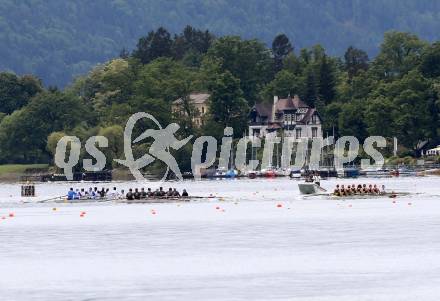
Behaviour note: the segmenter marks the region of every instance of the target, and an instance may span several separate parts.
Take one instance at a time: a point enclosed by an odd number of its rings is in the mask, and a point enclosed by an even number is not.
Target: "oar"
[[[66,195],[62,195],[60,196],[54,197],[47,199],[36,202],[39,203],[43,203],[54,200],[59,199],[63,197],[66,197]]]
[[[318,187],[321,191],[326,192],[328,191],[322,187],[318,185]]]

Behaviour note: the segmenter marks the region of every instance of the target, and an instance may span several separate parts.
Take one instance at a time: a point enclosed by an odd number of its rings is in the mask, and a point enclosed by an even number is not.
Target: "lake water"
[[[38,197],[31,203],[22,204],[19,185],[0,184],[0,300],[339,300],[437,300],[440,293],[440,177],[407,178],[336,180],[322,181],[323,187],[332,189],[335,184],[368,183],[385,184],[388,190],[412,192],[412,195],[394,199],[334,200],[320,197],[314,198],[300,196],[296,181],[288,179],[216,180],[195,182],[165,183],[164,187],[186,188],[190,194],[205,196],[212,194],[225,198],[190,203],[134,205],[114,204],[35,204],[35,201],[64,194],[70,186],[88,188],[89,184],[41,184],[36,187]],[[141,187],[141,183],[107,183],[99,186],[124,188]],[[156,188],[159,183],[150,183],[151,188]]]

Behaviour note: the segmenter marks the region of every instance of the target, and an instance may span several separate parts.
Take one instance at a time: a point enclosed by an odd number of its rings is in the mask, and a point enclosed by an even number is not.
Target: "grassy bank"
[[[20,176],[29,173],[47,172],[49,165],[47,164],[6,164],[4,165],[0,165],[0,181],[5,181],[9,182],[11,181],[15,182],[20,180]]]

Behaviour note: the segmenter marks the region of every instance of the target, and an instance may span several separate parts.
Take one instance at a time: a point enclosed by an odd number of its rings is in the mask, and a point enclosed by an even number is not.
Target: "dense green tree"
[[[156,31],[150,31],[147,36],[143,37],[139,39],[137,46],[134,52],[133,51],[133,56],[137,58],[144,64],[146,64],[155,59],[161,57],[172,57],[172,41],[170,33],[163,27],[159,27]]]
[[[392,100],[384,96],[380,96],[371,100],[366,104],[365,117],[365,121],[369,135],[374,136],[381,136],[390,138],[395,136],[398,129],[396,129],[395,119],[398,115],[398,112]]]
[[[302,93],[302,97],[307,104],[312,107],[315,107],[316,104],[318,99],[318,85],[317,81],[316,76],[313,69],[309,67],[306,71],[304,92]]]
[[[422,56],[422,60],[420,65],[420,69],[424,76],[433,78],[438,77],[440,77],[440,42],[436,42],[429,46],[425,51]]]
[[[335,79],[334,70],[326,55],[324,55],[321,60],[320,65],[319,73],[318,94],[320,99],[324,104],[328,104],[335,99],[335,86],[336,84]]]
[[[242,135],[247,123],[247,115],[249,111],[249,108],[247,103],[243,96],[243,93],[240,87],[240,81],[233,76],[231,72],[227,71],[219,75],[218,76],[212,87],[210,101],[210,106],[209,111],[213,120],[224,127],[229,126],[233,128],[235,132],[234,134],[238,136]]]
[[[27,106],[15,111],[11,115],[4,118],[0,124],[0,161],[3,162],[14,162],[27,163],[40,162],[48,159],[48,153],[46,148],[47,142],[47,138],[52,132],[72,129],[79,124],[87,113],[84,110],[84,105],[78,97],[60,92],[45,92],[39,94],[33,98]]]
[[[215,38],[208,30],[203,31],[194,28],[190,25],[186,26],[181,34],[175,36],[174,39],[172,49],[174,58],[180,60],[190,56],[198,57],[193,59],[200,62],[200,55],[206,53],[212,44]]]
[[[104,148],[101,150],[104,154],[107,160],[107,168],[112,168],[118,164],[113,159],[119,159],[124,157],[124,139],[123,135],[124,129],[119,125],[114,125],[105,128],[101,128],[98,133],[98,135],[106,137],[108,140],[108,147]]]
[[[208,50],[208,56],[216,60],[220,67],[222,72],[228,71],[236,78],[240,80],[240,87],[243,92],[245,98],[251,105],[257,98],[258,94],[265,84],[271,80],[271,60],[269,50],[260,42],[256,40],[243,40],[238,37],[222,37],[214,42],[213,46]],[[208,63],[213,61],[204,61]]]
[[[278,34],[274,39],[272,43],[272,51],[274,59],[274,66],[275,72],[279,72],[282,69],[283,65],[283,61],[289,54],[293,52],[293,48],[288,38],[285,34]]]
[[[300,59],[299,59],[293,52],[286,56],[286,57],[283,62],[283,69],[288,71],[296,75],[300,75],[302,71],[304,66],[301,63]]]
[[[274,95],[285,98],[289,95],[299,94],[302,86],[302,79],[286,70],[282,70],[276,74],[275,79],[265,86],[262,92],[263,97],[262,98],[267,100],[271,99]]]
[[[360,49],[350,46],[346,51],[344,55],[344,60],[345,68],[348,74],[348,78],[350,83],[354,76],[355,76],[359,73],[360,69],[365,71],[368,69],[368,65],[369,61],[368,54],[364,51]]]
[[[373,62],[372,66],[373,68],[373,72],[380,78],[391,80],[393,78],[403,76],[418,65],[421,60],[421,55],[427,44],[426,42],[421,40],[415,35],[408,33],[392,31],[385,33],[383,42],[381,45],[380,52]]]
[[[21,108],[29,102],[30,98],[34,96],[38,93],[42,91],[41,82],[36,78],[32,76],[27,75],[19,77],[12,73],[0,72],[0,112],[10,114],[14,111]]]
[[[338,118],[338,131],[341,136],[354,136],[362,142],[367,136],[366,126],[364,120],[364,114],[363,110],[359,110],[360,104],[357,100],[352,102],[342,104],[340,112]]]

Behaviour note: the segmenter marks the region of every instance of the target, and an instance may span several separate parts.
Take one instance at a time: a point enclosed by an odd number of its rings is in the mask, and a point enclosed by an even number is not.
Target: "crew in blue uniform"
[[[70,189],[67,194],[67,199],[70,200],[74,200],[76,198],[76,194],[77,195],[73,189],[74,188],[70,188]]]

